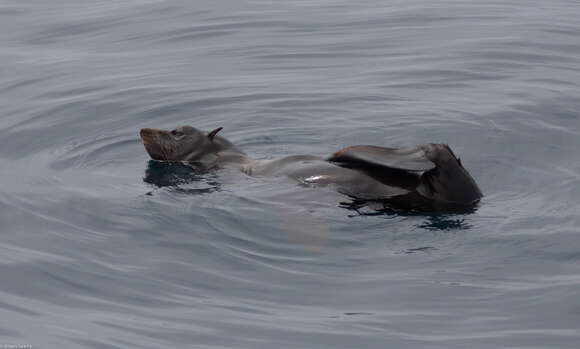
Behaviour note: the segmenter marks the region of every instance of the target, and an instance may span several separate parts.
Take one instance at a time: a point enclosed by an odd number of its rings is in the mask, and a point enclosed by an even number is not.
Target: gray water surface
[[[4,0],[0,6],[0,343],[50,348],[578,348],[580,341],[580,4],[575,1],[341,1],[337,0],[241,1],[148,1]],[[186,124],[207,130],[223,126],[222,134],[255,158],[273,158],[295,154],[327,155],[347,145],[364,144],[397,147],[429,142],[449,143],[487,195],[473,214],[419,214],[348,209],[339,204],[346,199],[330,189],[302,187],[284,178],[254,178],[226,171],[199,173],[177,166],[150,162],[137,134],[141,127],[169,128]]]

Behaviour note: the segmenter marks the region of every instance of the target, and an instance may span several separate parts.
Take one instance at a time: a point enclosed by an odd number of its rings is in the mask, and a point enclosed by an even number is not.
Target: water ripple
[[[580,137],[578,89],[580,85],[579,9],[575,1],[401,1],[292,0],[284,2],[252,1],[28,1],[7,0],[0,4],[0,55],[2,59],[0,121],[0,311],[0,343],[21,343],[39,347],[120,348],[201,347],[246,348],[311,347],[353,348],[578,347],[578,291],[580,166],[577,159]],[[428,142],[450,143],[486,195],[476,212],[462,214],[416,213],[358,207],[330,188],[303,188],[284,178],[252,178],[231,170],[197,171],[187,166],[150,161],[137,135],[142,127],[170,128],[188,124],[206,130],[223,125],[222,133],[255,159],[300,154],[326,155],[352,144],[407,146]]]

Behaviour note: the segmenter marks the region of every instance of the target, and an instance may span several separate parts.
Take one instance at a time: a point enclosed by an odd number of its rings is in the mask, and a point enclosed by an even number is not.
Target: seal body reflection
[[[226,139],[217,135],[222,128],[207,132],[188,126],[182,126],[171,130],[145,128],[140,131],[140,136],[147,151],[153,160],[173,162],[183,162],[195,168],[206,169],[221,167],[234,167],[251,176],[287,176],[296,180],[303,185],[318,186],[333,186],[339,192],[359,201],[381,202],[388,207],[411,209],[429,208],[438,210],[471,209],[478,203],[483,195],[474,180],[460,162],[448,145],[431,143],[405,148],[388,148],[369,145],[357,145],[340,150],[329,156],[301,155],[290,156],[275,160],[262,160],[252,159]]]

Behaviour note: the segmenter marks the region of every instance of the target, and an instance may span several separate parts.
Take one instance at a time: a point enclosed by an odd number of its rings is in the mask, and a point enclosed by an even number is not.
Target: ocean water
[[[85,1],[3,0],[0,7],[0,346],[47,348],[579,348],[580,335],[580,4],[575,1],[442,1],[412,0],[164,1],[158,0]],[[345,198],[328,188],[304,188],[285,178],[254,178],[226,171],[197,173],[181,166],[150,161],[137,135],[142,127],[170,128],[186,124],[207,130],[223,126],[221,134],[255,158],[274,158],[295,154],[327,155],[348,145],[365,144],[398,147],[430,142],[448,142],[486,194],[477,211],[470,214],[418,214],[349,209],[340,204]]]

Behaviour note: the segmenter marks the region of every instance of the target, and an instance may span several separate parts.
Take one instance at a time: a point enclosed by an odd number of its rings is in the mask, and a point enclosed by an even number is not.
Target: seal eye
[[[172,130],[170,133],[175,137],[178,138],[182,138],[180,137],[184,136],[184,133],[176,130]]]

